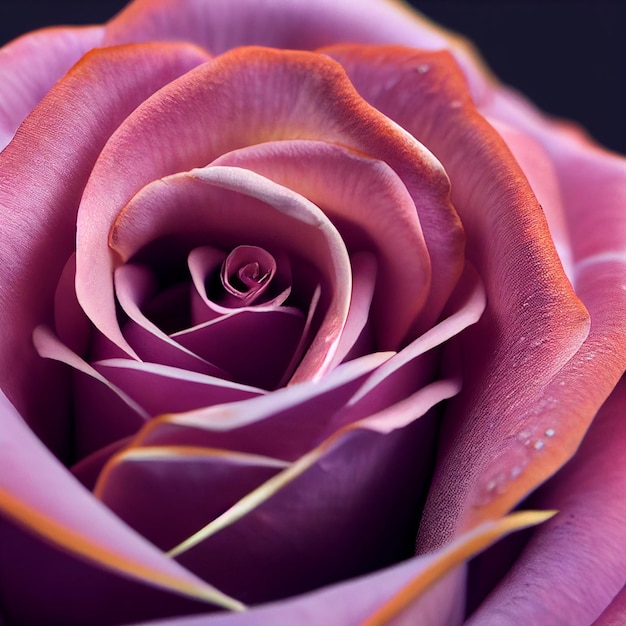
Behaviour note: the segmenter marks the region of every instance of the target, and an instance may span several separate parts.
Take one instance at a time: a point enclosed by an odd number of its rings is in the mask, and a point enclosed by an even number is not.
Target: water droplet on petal
[[[552,428],[547,428],[544,433],[546,437],[553,437],[556,433],[556,431]]]

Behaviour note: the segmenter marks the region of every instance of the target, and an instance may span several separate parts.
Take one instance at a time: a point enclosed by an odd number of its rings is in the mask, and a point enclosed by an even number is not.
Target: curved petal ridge
[[[77,558],[122,575],[180,594],[233,610],[243,610],[242,605],[194,576],[170,560],[163,558],[162,554],[141,537],[133,532],[77,482],[32,433],[2,394],[2,429],[0,436],[0,463],[6,470],[0,471],[0,510],[2,514],[56,547],[68,551]],[[37,459],[36,467],[31,461],[31,457]]]
[[[46,28],[25,35],[2,47],[0,51],[0,83],[2,87],[0,94],[0,151],[8,144],[20,124],[55,84],[79,58],[89,50],[101,44],[105,34],[104,27],[65,27],[63,28]]]
[[[556,427],[568,441],[553,445],[540,434],[553,428],[559,407],[564,409],[560,419],[569,420],[571,407],[563,407],[564,389],[558,389],[560,374],[589,336],[590,316],[563,271],[542,210],[524,174],[500,136],[479,113],[471,99],[464,76],[448,52],[428,53],[396,47],[371,47],[340,46],[329,51],[341,61],[360,93],[432,149],[454,182],[451,198],[464,224],[468,243],[467,256],[484,278],[489,306],[484,316],[463,335],[463,354],[473,356],[464,363],[464,391],[450,403],[440,459],[420,530],[420,549],[430,549],[453,537],[454,531],[503,514],[566,461],[576,448],[595,411],[576,409],[577,427]],[[533,384],[528,383],[527,368],[533,367]],[[417,97],[422,105],[417,109],[413,104]]]
[[[314,449],[298,459],[287,468],[247,495],[224,513],[186,540],[168,552],[169,557],[176,557],[186,552],[241,518],[270,498],[278,491],[313,466],[323,455],[340,442],[343,436],[356,429],[363,429],[384,435],[404,427],[418,419],[437,403],[459,392],[459,381],[438,381],[420,390],[402,402],[388,409],[342,428]]]
[[[40,437],[61,454],[67,437],[68,397],[63,395],[67,387],[59,369],[37,355],[31,342],[33,328],[42,323],[50,324],[55,287],[65,264],[75,249],[76,213],[88,176],[104,144],[123,119],[157,89],[205,60],[207,55],[189,44],[165,43],[121,46],[103,51],[91,50],[48,93],[20,127],[11,143],[0,154],[0,207],[0,229],[4,235],[0,255],[0,330],[3,349],[0,355],[0,382],[10,399]],[[29,393],[28,380],[37,383],[38,393]],[[84,106],[97,101],[98,107]]]
[[[254,145],[220,156],[213,165],[234,165],[252,170],[302,195],[321,208],[338,229],[350,253],[366,250],[375,254],[379,265],[379,270],[372,314],[375,322],[375,331],[380,349],[396,349],[405,338],[422,308],[431,285],[431,264],[415,203],[402,181],[388,164],[334,143],[309,140],[285,140]]]

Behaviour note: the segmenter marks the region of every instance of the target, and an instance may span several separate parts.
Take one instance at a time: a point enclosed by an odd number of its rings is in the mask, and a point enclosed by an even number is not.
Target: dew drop
[[[507,491],[515,479],[519,477],[530,462],[531,450],[516,445],[512,445],[502,452],[485,467],[485,474],[481,484],[477,485],[478,490],[475,494],[474,506],[480,507],[488,505]]]
[[[533,448],[538,451],[542,449],[544,447],[544,443],[542,440],[538,440],[534,443]]]
[[[422,64],[418,66],[417,67],[417,71],[421,74],[423,74],[429,71],[430,67],[426,64]]]
[[[546,429],[544,434],[545,434],[546,437],[553,437],[556,433],[555,429],[549,428],[547,429]]]

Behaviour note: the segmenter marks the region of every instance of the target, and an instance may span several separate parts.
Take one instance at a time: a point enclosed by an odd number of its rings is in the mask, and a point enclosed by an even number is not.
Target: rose
[[[71,290],[74,216],[84,190],[78,218],[76,290],[95,327],[120,344],[116,317],[105,314],[113,300],[107,240],[126,262],[143,244],[136,233],[168,234],[188,221],[188,212],[167,213],[171,206],[189,211],[190,187],[238,205],[237,233],[261,237],[266,218],[251,226],[253,199],[270,200],[278,217],[307,216],[323,226],[311,253],[297,255],[310,239],[306,220],[282,222],[297,244],[282,236],[271,261],[257,245],[253,261],[236,264],[244,251],[230,232],[220,232],[218,250],[249,278],[281,273],[276,297],[290,280],[303,316],[320,297],[322,319],[313,320],[302,359],[295,359],[306,381],[226,408],[274,436],[291,427],[289,445],[246,435],[246,429],[208,435],[196,427],[224,414],[217,409],[153,420],[125,452],[109,461],[99,478],[98,495],[123,518],[158,543],[150,533],[171,532],[169,509],[149,520],[129,498],[176,499],[200,467],[205,482],[230,468],[225,502],[212,503],[227,510],[225,529],[199,544],[218,569],[199,572],[211,583],[227,575],[231,558],[240,577],[242,550],[223,552],[236,537],[261,529],[269,546],[245,545],[252,572],[263,572],[264,600],[367,571],[410,553],[386,536],[384,546],[392,555],[376,553],[371,541],[387,523],[411,536],[411,512],[426,481],[415,461],[436,415],[414,418],[454,390],[454,363],[443,362],[453,375],[429,384],[439,352],[427,351],[474,320],[480,311],[480,291],[470,268],[475,265],[488,294],[488,308],[478,324],[462,334],[463,392],[447,408],[435,476],[420,527],[420,551],[439,551],[357,581],[225,619],[274,623],[310,613],[316,623],[360,622],[393,596],[392,610],[408,598],[414,619],[439,607],[437,619],[450,622],[442,607],[461,612],[461,569],[424,593],[425,586],[504,532],[540,517],[500,517],[567,460],[624,369],[623,278],[623,162],[592,147],[575,134],[545,120],[482,75],[475,59],[435,30],[385,4],[374,4],[350,32],[340,15],[308,29],[307,48],[349,39],[435,48],[447,42],[464,69],[475,104],[491,120],[520,161],[516,163],[493,130],[476,112],[451,56],[395,47],[334,46],[317,55],[238,50],[186,75],[131,112],[149,94],[202,60],[202,52],[174,44],[113,48],[88,55],[35,109],[1,157],[3,175],[2,388],[40,438],[63,457],[68,438],[58,424],[69,413],[57,381],[68,384],[69,374],[40,356],[61,358],[99,378],[117,368],[127,373],[114,386],[132,385],[137,371],[155,378],[165,373],[163,366],[137,368],[132,360],[98,363],[103,350],[116,350],[96,332],[88,343],[77,332],[84,324]],[[144,542],[75,483],[23,426],[12,405],[3,407],[2,609],[9,620],[103,623],[206,610],[191,598],[234,604]],[[616,459],[625,434],[619,432],[620,389],[612,396],[572,462],[534,496],[537,506],[560,508],[562,514],[540,528],[510,574],[478,610],[477,622],[495,615],[545,615],[548,609],[569,622],[590,623],[617,593],[625,577],[614,548],[597,560],[598,542],[608,535],[620,541],[620,527],[607,510],[606,493],[620,494],[619,467],[597,459],[598,445],[613,445]],[[407,188],[417,208],[434,275],[425,305],[418,298],[404,310],[397,291],[420,258],[419,232],[410,226],[382,236],[366,221],[364,239],[346,226],[363,214],[332,180],[338,172],[349,191],[369,207],[383,189],[404,208]],[[165,3],[136,3],[108,27],[106,44],[165,37],[158,27],[194,41],[194,24],[214,25],[202,41],[211,52],[254,40],[220,42],[218,37],[238,32],[183,7],[171,16]],[[342,316],[353,322],[343,279],[354,282],[353,304],[372,291],[372,315],[360,320],[376,337],[349,367],[336,368],[332,351],[321,344]],[[229,151],[233,126],[244,134],[243,146],[269,139],[334,140],[307,154],[305,144],[283,144],[219,156],[218,166],[153,184],[180,155],[170,155],[158,139],[179,140],[173,150]],[[117,406],[98,432],[83,425],[100,404],[76,382],[76,438],[82,456],[130,424]],[[433,150],[451,180],[453,205],[464,223],[470,265],[457,283],[462,263],[442,170],[426,150],[358,98],[327,55],[341,62],[361,96]],[[555,579],[555,554],[563,559],[563,543],[573,573],[565,589],[510,605],[541,562],[546,584]],[[131,264],[117,264],[117,298],[127,304],[123,340],[138,331],[131,315],[147,273]],[[307,524],[315,510],[314,489],[325,489],[322,512],[345,496],[347,515],[367,512],[374,534],[356,533],[356,519],[339,529],[341,518]],[[202,135],[198,103],[218,76],[231,101],[201,100],[231,118],[211,136]],[[270,45],[292,47],[296,5],[280,7],[286,35],[274,19]],[[542,205],[584,308],[573,293],[551,245],[542,213],[518,166],[520,163]],[[316,424],[294,441],[294,412],[331,401],[317,412],[332,424]],[[6,104],[14,125],[58,76],[46,69],[37,90],[26,90],[25,106]],[[231,91],[256,85],[265,78],[244,120]],[[188,447],[216,443],[252,454],[211,456]],[[73,470],[88,484],[99,470],[97,452]],[[299,93],[300,106],[286,112],[272,85]],[[101,42],[101,30],[77,33],[79,52]],[[388,321],[403,321],[408,337],[383,337]],[[325,207],[334,227],[310,205],[293,194],[294,189]],[[234,501],[248,491],[260,497],[241,500],[248,514],[238,523]],[[400,488],[392,475],[411,462],[412,479]],[[102,94],[100,81],[115,75],[120,93]],[[185,509],[182,523],[192,523],[212,516]],[[25,601],[26,577],[37,592],[36,607]],[[107,599],[133,596],[133,606],[107,606]],[[196,573],[203,568],[191,558],[194,548],[180,560]],[[16,568],[22,554],[30,554],[37,568]],[[401,502],[407,508],[389,514],[380,503]],[[293,567],[286,579],[263,564]],[[110,223],[131,196],[145,185],[114,225]],[[603,215],[588,217],[591,192]],[[368,480],[359,485],[352,468],[356,460]],[[400,347],[397,357],[376,356],[376,350]],[[589,510],[601,518],[599,529],[588,529]],[[573,537],[586,550],[572,554],[567,542]],[[327,475],[341,487],[329,499]],[[240,171],[260,168],[273,181]],[[188,401],[178,388],[166,402]],[[374,372],[355,396],[356,387],[369,368]],[[8,48],[9,77],[19,77]],[[320,567],[302,580],[302,564]],[[588,589],[588,580],[601,577],[601,590]],[[27,62],[32,38],[19,44]],[[236,290],[227,274],[222,296]],[[248,13],[249,24],[262,31],[258,16]],[[175,205],[181,186],[188,206]],[[373,280],[373,264],[388,280]],[[389,467],[389,476],[376,477],[378,467]],[[373,551],[364,560],[348,551]],[[299,557],[285,558],[285,542]],[[255,135],[270,124],[275,135]],[[387,229],[404,218],[397,210]],[[178,372],[189,388],[196,379]],[[321,171],[328,190],[313,178]],[[577,604],[568,597],[587,590]],[[134,154],[151,156],[133,165]],[[195,257],[214,253],[201,246]],[[242,19],[230,9],[224,19]],[[114,451],[103,449],[100,463]]]

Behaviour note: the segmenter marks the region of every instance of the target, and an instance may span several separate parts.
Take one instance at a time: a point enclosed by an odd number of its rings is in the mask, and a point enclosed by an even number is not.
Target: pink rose
[[[27,35],[0,50],[0,218],[0,624],[118,624],[160,619],[160,624],[461,624],[614,624],[626,610],[625,423],[626,306],[626,161],[593,145],[579,130],[547,118],[495,81],[467,45],[393,1],[136,0],[104,27],[50,29]],[[508,533],[542,523],[532,530],[486,548]]]

